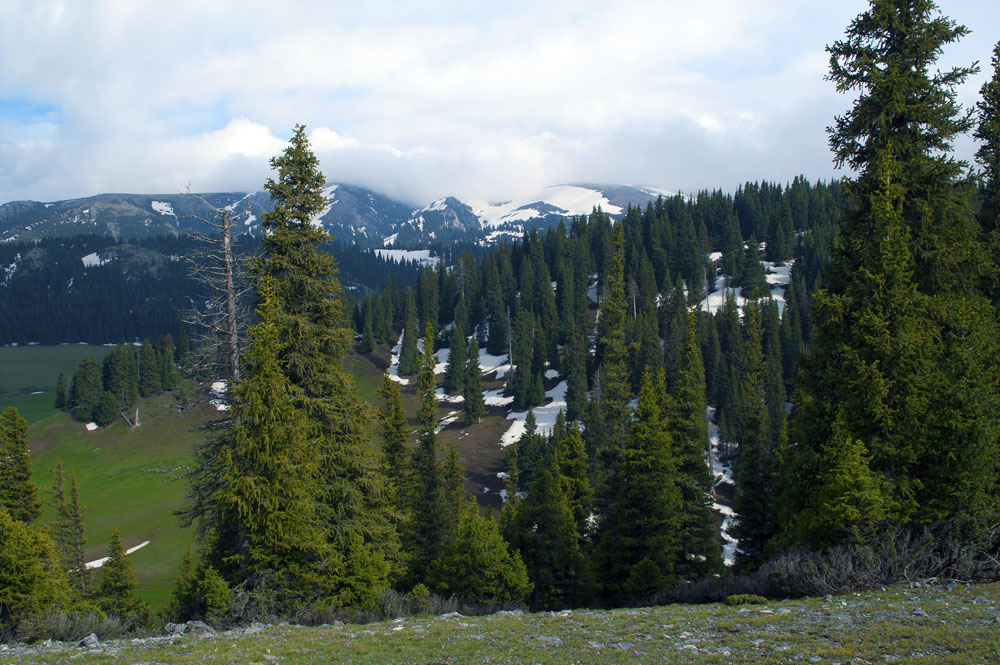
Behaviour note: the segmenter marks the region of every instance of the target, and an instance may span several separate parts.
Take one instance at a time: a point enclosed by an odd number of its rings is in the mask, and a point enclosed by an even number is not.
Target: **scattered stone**
[[[184,634],[186,629],[186,624],[167,623],[164,627],[165,633],[169,636],[180,636]]]
[[[438,619],[445,620],[454,620],[464,618],[464,616],[458,612],[452,612],[440,615],[439,615]]]
[[[678,648],[681,650],[688,651],[698,651],[698,647],[696,645],[692,644],[685,644]]]
[[[82,639],[76,646],[90,649],[100,647],[100,642],[95,633],[91,633],[91,634]]]
[[[196,635],[214,635],[217,631],[212,627],[206,623],[201,621],[188,621],[185,625],[185,633]]]
[[[539,636],[537,639],[542,642],[548,644],[552,644],[556,645],[561,644],[561,639],[556,636]]]
[[[914,616],[923,617],[928,617],[929,615],[923,608],[918,607],[913,610],[911,614]]]
[[[524,614],[524,611],[520,609],[513,610],[501,610],[496,612],[494,616],[520,616]]]
[[[822,597],[823,602],[831,602],[832,600],[832,595],[830,594],[828,594]]]
[[[261,632],[267,628],[267,625],[259,622],[253,622],[244,630],[244,634],[255,634]]]

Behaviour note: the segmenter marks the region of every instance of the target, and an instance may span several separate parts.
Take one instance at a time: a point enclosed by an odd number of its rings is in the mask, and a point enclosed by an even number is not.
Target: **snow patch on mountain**
[[[484,227],[496,227],[551,215],[565,216],[590,214],[596,206],[610,214],[617,215],[622,212],[622,207],[613,204],[601,191],[576,185],[558,185],[549,187],[533,195],[509,201],[485,204],[474,208],[475,213],[482,219]]]
[[[160,215],[177,217],[171,203],[154,200],[150,204],[152,210],[159,213]],[[89,210],[83,211],[85,214],[89,212]]]
[[[112,257],[102,258],[99,253],[95,252],[80,258],[85,268],[96,267],[103,266],[112,260]]]
[[[414,262],[424,266],[436,266],[440,259],[435,256],[431,256],[430,250],[379,249],[373,251],[379,256],[397,263],[401,263],[407,261]]]

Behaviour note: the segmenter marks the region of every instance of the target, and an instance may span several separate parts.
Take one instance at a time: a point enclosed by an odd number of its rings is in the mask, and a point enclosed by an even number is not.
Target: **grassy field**
[[[94,356],[100,363],[113,347],[80,345],[59,345],[55,346],[38,346],[0,347],[0,411],[14,405],[30,424],[37,422],[55,413],[54,403],[57,378],[60,372],[64,373],[68,390],[75,371],[85,357]]]
[[[749,606],[683,605],[603,611],[587,610],[516,615],[509,613],[480,616],[449,615],[408,617],[384,622],[313,627],[271,626],[257,632],[235,631],[209,637],[151,638],[134,643],[126,641],[105,645],[105,652],[68,647],[43,653],[0,654],[0,665],[31,662],[122,663],[222,663],[300,665],[347,663],[354,665],[476,663],[560,665],[571,663],[662,664],[873,663],[896,662],[914,665],[1000,662],[997,628],[1000,615],[1000,585],[988,584],[943,588],[899,588],[834,597],[830,600],[804,599]]]
[[[147,540],[151,543],[130,556],[139,578],[138,595],[151,603],[156,610],[162,608],[169,598],[185,548],[194,541],[193,529],[182,529],[174,513],[182,506],[187,488],[183,475],[192,462],[192,446],[203,437],[199,428],[215,413],[211,407],[203,405],[181,412],[177,408],[174,395],[168,394],[139,401],[141,427],[131,431],[122,421],[92,432],[62,412],[33,425],[29,431],[29,443],[35,468],[34,480],[45,493],[52,485],[50,470],[61,457],[66,474],[75,471],[83,504],[86,508],[87,546],[86,555],[88,562],[105,556],[113,524],[119,526],[123,544],[126,550]]]

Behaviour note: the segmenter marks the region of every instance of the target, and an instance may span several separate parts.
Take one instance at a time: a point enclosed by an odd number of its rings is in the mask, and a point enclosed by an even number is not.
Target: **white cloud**
[[[279,151],[295,123],[305,123],[328,178],[367,184],[421,204],[447,193],[486,200],[573,179],[646,183],[673,189],[734,188],[742,179],[788,179],[801,172],[816,178],[833,174],[824,129],[849,103],[822,79],[828,66],[823,46],[837,40],[865,2],[818,3],[723,0],[619,2],[389,3],[254,2],[179,0],[168,4],[98,0],[90,3],[14,0],[0,5],[0,201],[18,198],[56,199],[113,190],[164,192],[188,185],[201,189],[259,189],[268,175],[267,158]],[[976,31],[941,62],[988,61],[1000,9],[969,0],[957,0],[944,10]],[[960,92],[966,104],[973,100],[985,73]]]

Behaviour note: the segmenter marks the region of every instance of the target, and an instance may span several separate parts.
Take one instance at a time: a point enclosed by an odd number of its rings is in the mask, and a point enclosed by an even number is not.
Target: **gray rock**
[[[100,642],[95,633],[90,634],[77,643],[77,647],[90,648],[96,648],[100,646]]]
[[[912,616],[923,617],[928,617],[929,615],[923,608],[917,607],[911,612]]]
[[[164,627],[165,633],[169,636],[178,636],[183,635],[186,629],[185,624],[167,623]]]
[[[520,616],[524,614],[524,611],[520,609],[513,610],[501,610],[496,612],[494,616]]]
[[[828,594],[822,597],[823,602],[831,602],[832,600],[832,595]]]
[[[267,625],[259,622],[254,622],[244,629],[244,634],[253,634],[261,632],[267,628]]]
[[[199,621],[189,621],[185,623],[186,633],[197,635],[212,635],[216,634],[216,630],[205,622]]]
[[[542,642],[548,644],[553,644],[557,645],[561,643],[561,639],[556,636],[539,636],[537,639]]]
[[[453,620],[461,618],[464,618],[464,616],[457,612],[451,612],[445,614],[439,615],[438,619],[447,620]]]

